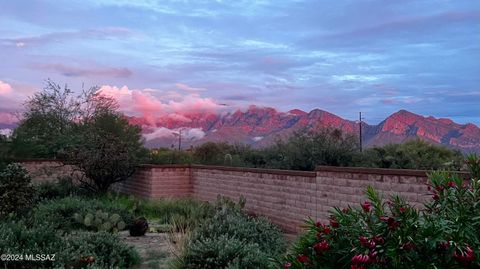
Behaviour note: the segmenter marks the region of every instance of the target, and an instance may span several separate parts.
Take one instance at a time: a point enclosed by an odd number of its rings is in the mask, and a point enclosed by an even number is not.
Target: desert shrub
[[[5,254],[57,254],[62,250],[64,246],[62,237],[48,224],[37,226],[33,228],[29,228],[22,222],[9,220],[0,222],[0,244],[0,253]],[[0,261],[0,267],[9,268],[52,268],[54,264],[50,261],[45,261],[41,262],[29,261],[23,260],[25,261]],[[54,259],[59,260],[58,256]]]
[[[0,253],[33,254],[55,254],[54,261],[47,260],[43,261],[27,261],[24,256],[24,261],[0,261],[0,267],[11,268],[82,268],[88,265],[85,258],[93,257],[94,261],[89,268],[129,268],[133,265],[138,264],[140,259],[138,254],[133,248],[124,244],[114,235],[103,232],[94,233],[84,232],[73,234],[63,237],[47,224],[34,227],[29,227],[21,222],[10,221],[0,222]]]
[[[236,268],[256,268],[267,268],[270,256],[261,250],[258,244],[249,242],[226,234],[222,234],[214,238],[205,237],[198,238],[194,243],[188,246],[185,261],[183,268]]]
[[[33,189],[30,184],[32,179],[28,176],[28,172],[19,164],[11,164],[6,167],[4,171],[0,173],[0,218],[12,213],[19,213],[27,209],[32,205],[34,198],[34,194]]]
[[[90,268],[130,268],[140,262],[140,257],[137,251],[132,246],[128,246],[120,241],[118,237],[112,234],[105,232],[81,232],[81,233],[69,235],[66,239],[66,243],[60,255],[65,264],[75,266],[79,264],[81,265],[83,260],[87,257],[93,257],[95,261],[92,264]]]
[[[480,225],[480,179],[479,173],[480,161],[475,155],[468,159],[472,178],[470,182],[465,181],[456,174],[444,172],[434,172],[428,177],[433,200],[425,203],[425,209],[421,212],[409,205],[399,197],[393,197],[385,202],[371,187],[367,191],[368,201],[364,202],[360,208],[333,209],[329,224],[310,220],[306,222],[307,232],[303,234],[279,267],[290,268],[428,268],[480,268],[480,236],[478,232]]]
[[[34,186],[35,189],[36,199],[38,201],[56,199],[63,198],[68,196],[72,196],[87,195],[86,191],[78,186],[74,183],[72,178],[68,177],[62,177],[54,181],[48,181],[40,183]]]
[[[90,214],[95,214],[99,210],[113,214],[118,214],[127,225],[133,220],[133,216],[129,211],[111,204],[105,204],[98,200],[71,196],[60,199],[56,199],[43,202],[37,205],[33,210],[30,221],[34,226],[43,223],[47,223],[56,229],[60,229],[65,231],[69,231],[77,229],[86,229],[85,225],[75,220],[75,214],[79,214],[83,216]]]
[[[269,258],[278,256],[283,252],[285,244],[283,236],[279,229],[263,218],[254,218],[245,214],[242,209],[227,202],[228,203],[217,203],[217,211],[213,218],[207,221],[194,231],[190,240],[187,244],[184,252],[181,256],[177,267],[182,268],[267,268],[270,263]]]

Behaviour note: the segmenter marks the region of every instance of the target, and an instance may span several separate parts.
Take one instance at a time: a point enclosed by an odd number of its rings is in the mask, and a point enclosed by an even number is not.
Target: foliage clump
[[[20,213],[32,206],[34,199],[34,190],[31,185],[31,179],[26,170],[19,164],[14,163],[7,166],[4,171],[0,172],[0,218],[8,215],[12,213]]]
[[[384,146],[377,146],[366,150],[362,155],[362,160],[360,160],[358,165],[383,168],[410,169],[433,170],[445,169],[448,170],[461,170],[464,160],[463,155],[458,151],[452,150],[445,147],[436,145],[422,140],[412,140],[401,144],[388,144]]]
[[[439,171],[430,174],[429,181],[432,200],[426,203],[424,210],[420,211],[396,196],[386,201],[371,187],[367,190],[368,200],[361,204],[361,208],[334,208],[328,224],[310,220],[306,222],[307,232],[303,234],[279,266],[285,268],[352,268],[356,269],[371,268],[480,268],[480,217],[480,159],[474,155],[467,158],[472,178],[468,182],[456,174]]]
[[[32,210],[31,217],[29,221],[33,225],[47,224],[56,229],[68,232],[75,230],[95,230],[95,227],[102,229],[99,225],[90,222],[90,226],[84,223],[86,217],[92,215],[91,221],[94,221],[98,211],[101,212],[102,217],[105,215],[118,215],[127,227],[132,222],[133,216],[131,212],[121,207],[110,204],[104,204],[99,200],[90,198],[90,199],[72,196],[71,196],[60,199],[56,199],[40,203]],[[107,230],[112,230],[116,227],[110,222],[111,226],[110,229],[104,229]],[[81,223],[79,220],[81,215],[85,219]],[[106,218],[98,218],[103,220],[102,224],[106,223]]]
[[[281,231],[264,218],[255,218],[247,215],[243,210],[243,203],[236,204],[226,199],[219,199],[216,205],[216,213],[213,218],[208,220],[195,230],[178,261],[177,268],[268,268],[270,265],[270,259],[277,256],[283,252],[285,245],[284,239]]]
[[[41,254],[50,255],[42,260],[33,261],[29,260],[25,257],[20,261],[0,261],[0,266],[7,268],[114,268],[130,268],[140,262],[140,257],[134,248],[123,243],[114,235],[104,232],[95,232],[97,233],[85,232],[73,233],[63,236],[51,226],[46,224],[30,227],[21,221],[10,221],[0,222],[0,253],[16,253],[24,255],[29,254]]]

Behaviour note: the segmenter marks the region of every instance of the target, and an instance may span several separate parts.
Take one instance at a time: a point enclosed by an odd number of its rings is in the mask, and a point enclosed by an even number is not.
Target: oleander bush
[[[13,163],[15,164],[9,164],[4,170],[0,172],[0,218],[1,218],[13,213],[22,213],[33,205],[34,197],[34,191],[31,185],[31,179],[26,170],[19,164]]]
[[[194,230],[189,242],[186,244],[185,249],[176,264],[176,268],[266,268],[271,265],[271,258],[277,257],[283,253],[285,245],[283,235],[280,230],[269,222],[264,218],[255,218],[247,215],[243,210],[242,202],[236,205],[224,199],[220,199],[216,205],[216,214],[211,218]]]
[[[471,174],[471,178],[468,182],[458,175],[442,171],[429,174],[429,188],[433,199],[424,205],[424,210],[420,211],[396,196],[386,201],[370,186],[367,191],[367,200],[358,208],[333,209],[329,223],[316,222],[312,220],[305,221],[307,230],[294,245],[279,267],[284,268],[349,268],[353,269],[372,268],[480,268],[480,188],[480,159],[474,154],[467,159]]]

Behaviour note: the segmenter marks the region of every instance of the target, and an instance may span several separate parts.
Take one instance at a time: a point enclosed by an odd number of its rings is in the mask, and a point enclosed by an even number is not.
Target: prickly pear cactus
[[[80,215],[82,214],[75,213],[73,217],[77,222],[82,224],[89,229],[99,231],[103,231],[116,232],[126,229],[126,223],[122,219],[120,215],[116,214],[109,214],[100,210],[98,210],[94,215],[89,213],[84,216]]]

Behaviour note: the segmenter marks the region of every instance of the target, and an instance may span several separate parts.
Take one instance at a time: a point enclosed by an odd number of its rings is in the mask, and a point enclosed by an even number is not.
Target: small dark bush
[[[19,213],[29,208],[33,203],[34,197],[34,193],[33,189],[30,185],[31,179],[28,175],[27,171],[19,164],[11,164],[6,167],[4,171],[0,173],[0,218],[12,213]]]
[[[131,236],[143,236],[147,232],[149,225],[148,227],[148,222],[145,218],[141,217],[133,221],[129,228],[129,232]]]

